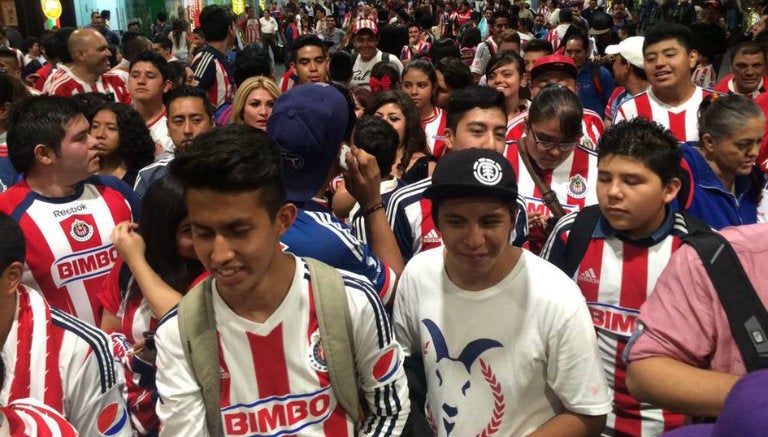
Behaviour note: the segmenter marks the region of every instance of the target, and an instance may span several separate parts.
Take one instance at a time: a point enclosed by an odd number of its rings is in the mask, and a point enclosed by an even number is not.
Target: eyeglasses
[[[534,130],[529,123],[528,127],[532,135],[534,141],[537,146],[540,149],[544,151],[548,151],[556,147],[562,152],[569,152],[575,148],[579,145],[579,141],[565,141],[565,140],[557,142],[551,141],[545,141],[539,140]]]

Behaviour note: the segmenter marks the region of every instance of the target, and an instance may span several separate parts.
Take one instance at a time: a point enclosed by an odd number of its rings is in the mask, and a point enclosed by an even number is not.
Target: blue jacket
[[[684,158],[691,170],[693,193],[691,205],[685,212],[700,219],[717,230],[730,226],[746,224],[752,224],[757,222],[757,206],[764,178],[760,171],[755,167],[751,175],[743,176],[737,176],[735,182],[735,194],[731,193],[723,184],[695,146],[696,143],[681,143]]]
[[[588,60],[580,71],[577,77],[577,82],[579,87],[578,96],[584,108],[589,109],[597,113],[601,118],[605,118],[605,108],[610,97],[614,90],[615,84],[611,73],[605,67],[600,67],[600,74],[599,81],[602,86],[602,93],[598,92],[593,81],[592,72],[593,62]]]

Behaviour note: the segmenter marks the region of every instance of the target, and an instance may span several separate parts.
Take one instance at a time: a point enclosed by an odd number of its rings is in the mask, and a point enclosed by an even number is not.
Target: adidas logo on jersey
[[[598,284],[599,280],[596,275],[593,269],[591,267],[585,271],[582,272],[578,275],[577,280],[593,284]]]
[[[441,243],[441,238],[440,236],[435,229],[431,229],[427,234],[422,237],[422,243]]]

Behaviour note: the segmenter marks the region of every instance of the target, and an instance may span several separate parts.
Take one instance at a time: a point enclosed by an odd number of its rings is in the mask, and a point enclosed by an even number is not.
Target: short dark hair
[[[500,18],[504,18],[511,22],[510,17],[508,13],[502,10],[498,10],[494,12],[493,13],[489,21],[489,25],[492,26],[495,24],[496,20]]]
[[[168,80],[172,81],[172,89],[186,85],[186,64],[179,61],[172,61],[167,63],[167,67],[169,74]]]
[[[582,131],[583,106],[578,96],[569,89],[563,86],[556,84],[550,84],[543,88],[532,102],[529,109],[528,116],[529,123],[534,124],[549,120],[559,120],[560,128],[565,138],[576,138],[580,136]]]
[[[13,63],[20,67],[22,67],[19,63],[18,58],[16,54],[17,53],[12,50],[4,47],[0,47],[0,58],[11,60]]]
[[[129,29],[132,26],[137,26],[141,27],[141,25],[139,21],[134,21],[136,20],[129,22],[127,26]]]
[[[167,13],[164,11],[159,11],[156,15],[157,20],[164,22],[167,20]]]
[[[353,65],[352,58],[348,53],[341,51],[336,51],[330,55],[329,70],[329,75],[331,80],[346,83],[351,80],[353,73]]]
[[[582,42],[582,46],[585,51],[589,52],[590,45],[587,35],[581,32],[573,32],[568,34],[563,38],[561,42],[560,47],[566,47],[567,43],[573,40],[578,40]]]
[[[232,68],[235,84],[239,87],[247,78],[258,76],[273,77],[273,70],[269,52],[260,42],[255,42],[245,46],[237,55]]]
[[[286,192],[282,173],[283,159],[278,146],[261,130],[242,124],[233,124],[211,130],[196,137],[188,147],[178,151],[169,166],[169,173],[180,180],[185,189],[206,189],[226,193],[239,193],[251,191],[258,191],[260,202],[272,219],[286,202]]]
[[[460,121],[466,113],[476,108],[485,109],[497,108],[506,116],[505,100],[503,94],[496,90],[486,86],[471,85],[455,91],[452,95],[447,108],[448,112],[446,124],[446,128],[450,128],[454,133]]]
[[[202,31],[207,41],[217,42],[224,41],[227,37],[229,30],[232,25],[233,19],[232,14],[228,8],[216,5],[209,5],[204,7],[200,13],[199,18]]]
[[[674,23],[665,23],[653,26],[645,31],[643,47],[643,53],[650,46],[666,40],[674,39],[685,48],[686,52],[690,52],[694,48],[693,35],[690,29],[682,24]]]
[[[448,57],[455,57],[460,58],[460,49],[457,43],[453,39],[447,38],[446,38],[435,41],[432,45],[429,51],[429,56],[434,63],[438,62],[442,59]]]
[[[295,63],[297,60],[297,56],[299,49],[310,46],[314,46],[320,48],[324,56],[327,56],[327,47],[321,39],[317,35],[311,34],[313,35],[303,35],[297,38],[294,42],[293,48],[291,54],[291,61]]]
[[[160,33],[154,36],[151,43],[157,44],[163,49],[171,51],[173,47],[173,43],[169,37],[166,34]]]
[[[396,157],[396,152],[399,145],[399,137],[397,132],[390,123],[382,119],[368,115],[364,115],[357,121],[354,133],[354,144],[358,147],[373,155],[376,159],[382,178],[389,176]]]
[[[142,33],[131,31],[127,31],[123,33],[121,41],[121,48],[123,55],[126,59],[130,60],[142,51],[151,49],[151,44],[147,44],[150,42]]]
[[[644,69],[632,64],[622,56],[620,54],[616,60],[623,65],[629,65],[632,72],[643,80],[647,80],[647,75]]]
[[[532,52],[543,52],[548,55],[555,53],[551,43],[545,40],[541,39],[531,39],[523,48],[523,53]]]
[[[170,107],[172,102],[180,98],[199,98],[203,103],[208,117],[213,117],[214,113],[214,110],[209,99],[207,94],[199,88],[187,85],[185,85],[173,89],[165,95],[164,102],[169,119],[170,117]]]
[[[3,237],[0,241],[0,275],[13,263],[16,262],[25,263],[25,248],[26,244],[24,235],[22,230],[18,223],[9,216],[0,212],[0,233]]]
[[[161,75],[163,80],[171,80],[171,77],[167,61],[163,56],[156,52],[151,50],[146,50],[140,52],[130,60],[129,73],[137,63],[142,62],[151,63],[158,70]]]
[[[641,162],[648,168],[660,177],[663,184],[667,183],[673,178],[680,177],[682,152],[674,135],[660,124],[643,118],[635,118],[628,121],[622,121],[610,126],[599,140],[598,155],[598,162],[607,156],[624,156]]]
[[[468,66],[458,58],[454,57],[448,57],[440,60],[434,64],[437,71],[442,73],[445,83],[454,90],[460,89],[470,85],[473,83],[473,76]]]
[[[42,46],[46,49],[46,55],[50,60],[51,53],[58,58],[61,63],[71,63],[73,60],[68,49],[68,41],[70,36],[76,29],[72,27],[64,27],[53,33],[52,39]]]
[[[72,99],[59,96],[50,96],[42,95],[27,98],[13,104],[8,119],[8,129],[7,138],[9,158],[17,172],[26,173],[31,169],[34,162],[34,150],[37,145],[42,144],[54,150],[58,156],[61,152],[61,142],[66,134],[66,126],[74,119],[83,115],[78,106]]]
[[[35,37],[27,37],[23,42],[23,52],[28,53],[30,49],[34,46],[35,43],[39,43],[38,39]]]
[[[762,54],[765,60],[766,57],[764,49],[758,44],[753,41],[745,41],[740,43],[731,49],[731,62],[732,64],[736,56],[741,55],[747,55]]]

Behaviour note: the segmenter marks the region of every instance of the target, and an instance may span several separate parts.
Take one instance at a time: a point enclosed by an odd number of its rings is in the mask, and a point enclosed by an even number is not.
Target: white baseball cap
[[[639,68],[644,69],[644,64],[643,51],[644,37],[640,36],[635,36],[633,37],[629,37],[617,44],[607,46],[605,50],[605,55],[620,55],[624,58],[631,64]]]

